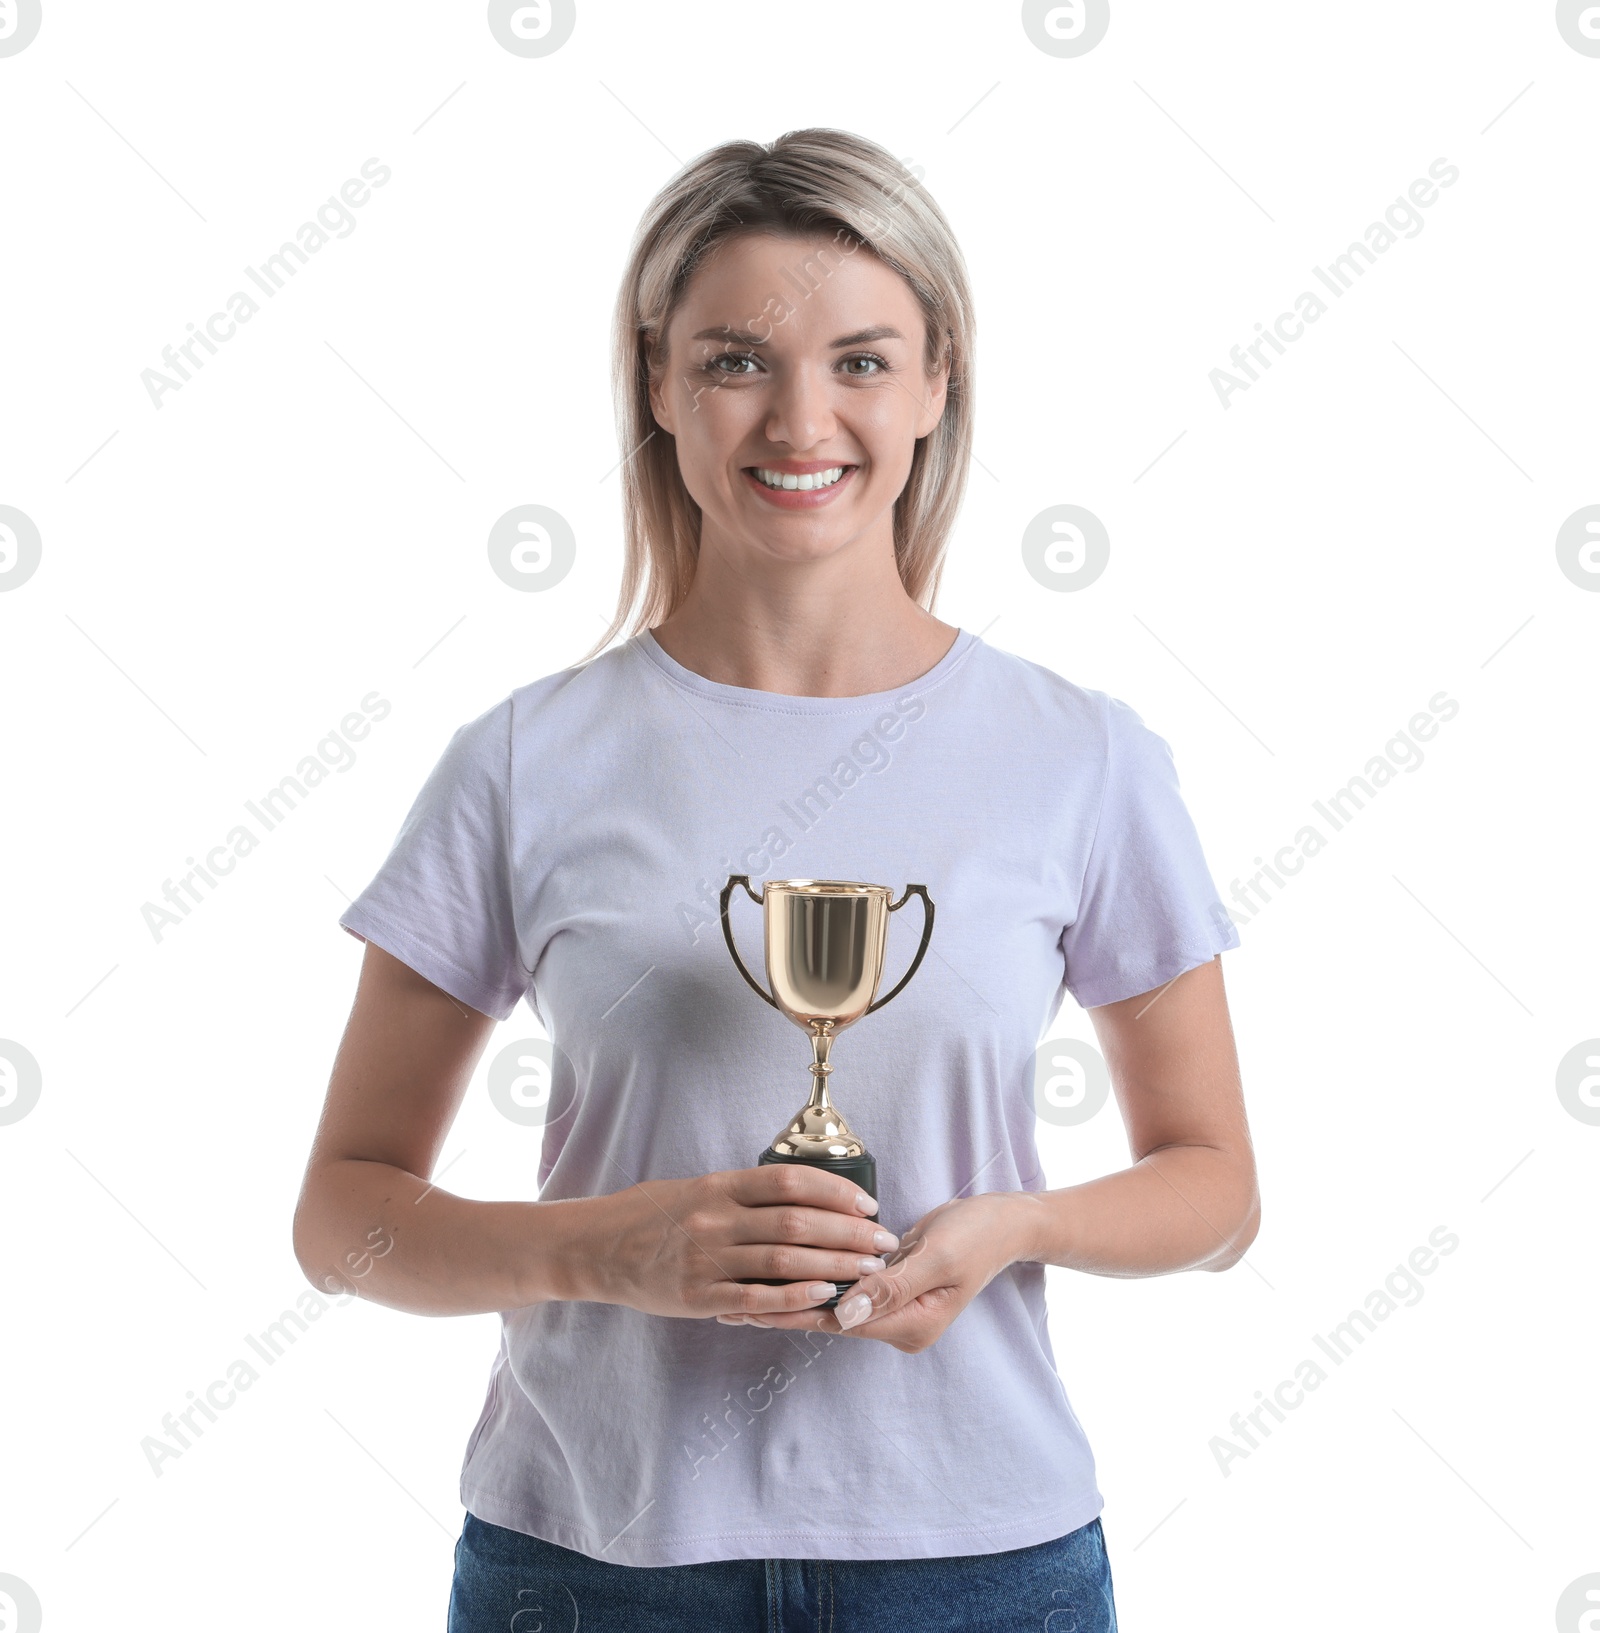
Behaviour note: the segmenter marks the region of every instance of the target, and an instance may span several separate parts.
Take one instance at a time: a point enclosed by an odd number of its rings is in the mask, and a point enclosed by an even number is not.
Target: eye
[[[717,374],[725,378],[747,377],[757,371],[759,359],[754,352],[730,350],[714,354],[702,366],[703,372]],[[892,367],[881,355],[870,353],[857,353],[840,360],[840,366],[849,378],[874,379],[878,374],[890,372]],[[857,369],[850,366],[859,364],[871,367]]]
[[[705,366],[708,372],[722,373],[726,377],[743,375],[747,371],[740,369],[724,369],[719,366],[723,363],[729,361],[736,363],[756,363],[755,355],[750,352],[741,352],[727,351],[713,356]]]

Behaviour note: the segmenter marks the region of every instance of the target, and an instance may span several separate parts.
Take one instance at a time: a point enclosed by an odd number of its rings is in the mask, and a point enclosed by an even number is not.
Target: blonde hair
[[[907,170],[879,145],[845,130],[816,128],[787,132],[771,144],[735,140],[710,150],[687,165],[652,201],[639,224],[614,311],[613,383],[622,453],[624,563],[616,611],[590,658],[626,628],[631,635],[665,620],[683,603],[698,560],[701,513],[681,479],[674,440],[654,419],[649,400],[650,371],[665,360],[665,332],[694,271],[715,245],[738,234],[758,231],[796,236],[832,232],[847,254],[864,247],[907,281],[925,317],[924,368],[931,374],[948,367],[947,398],[941,421],[915,447],[908,480],[895,505],[893,529],[896,564],[908,595],[931,612],[950,534],[965,490],[973,421],[972,362],[975,319],[965,265],[949,222],[920,184],[920,166]]]

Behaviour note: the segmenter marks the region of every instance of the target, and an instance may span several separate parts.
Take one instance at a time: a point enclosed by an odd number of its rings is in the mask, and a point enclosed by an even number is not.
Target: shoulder
[[[1102,793],[1114,784],[1143,785],[1153,778],[1166,783],[1176,776],[1172,747],[1131,703],[1107,691],[1074,682],[1045,665],[984,644],[980,672],[993,692],[993,704],[1019,721],[1023,740],[1067,756],[1075,766],[1097,765]]]
[[[567,712],[586,712],[602,706],[607,695],[637,682],[636,640],[631,638],[609,648],[592,658],[553,672],[514,689],[505,701],[516,723],[533,722]]]
[[[1004,698],[1005,706],[1030,712],[1035,719],[1071,731],[1102,751],[1138,747],[1145,737],[1159,741],[1133,706],[1109,692],[1074,682],[1048,666],[983,643],[978,670],[984,683]]]
[[[588,662],[573,665],[520,685],[454,730],[445,755],[464,771],[505,772],[512,760],[556,744],[562,737],[591,727],[613,705],[636,660],[626,643],[603,652]]]

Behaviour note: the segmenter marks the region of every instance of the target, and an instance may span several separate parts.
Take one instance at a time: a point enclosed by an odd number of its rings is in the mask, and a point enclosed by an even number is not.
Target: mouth
[[[743,468],[742,474],[747,482],[766,501],[784,508],[810,508],[826,503],[849,483],[858,467],[847,463],[828,465],[817,463],[812,468],[798,472],[774,467],[756,466]]]

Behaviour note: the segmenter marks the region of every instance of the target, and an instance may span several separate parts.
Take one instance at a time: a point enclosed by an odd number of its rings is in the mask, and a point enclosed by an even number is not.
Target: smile
[[[832,487],[853,467],[841,465],[812,473],[797,475],[759,467],[751,468],[751,473],[764,487],[789,491],[807,491]]]

